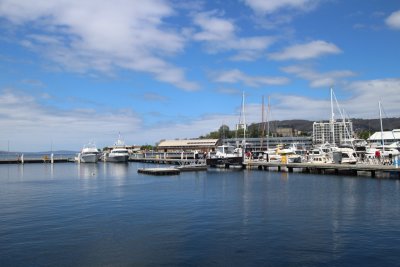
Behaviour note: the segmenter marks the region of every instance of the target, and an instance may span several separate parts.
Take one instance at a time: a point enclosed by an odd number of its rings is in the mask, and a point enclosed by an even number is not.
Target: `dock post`
[[[293,168],[292,167],[288,167],[288,172],[291,173],[293,172]]]
[[[281,166],[279,164],[278,169],[279,173],[281,170]]]
[[[376,174],[375,170],[372,170],[371,173],[371,177],[375,178]]]

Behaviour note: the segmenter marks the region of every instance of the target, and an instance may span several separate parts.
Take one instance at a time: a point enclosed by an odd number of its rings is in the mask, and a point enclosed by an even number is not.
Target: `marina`
[[[202,172],[182,172],[178,175],[155,176],[138,173],[140,169],[163,168],[154,164],[135,162],[122,163],[99,162],[95,164],[0,164],[1,195],[0,219],[0,266],[147,266],[196,266],[262,266],[266,263],[272,266],[345,266],[350,262],[364,266],[396,266],[399,261],[400,186],[398,180],[384,179],[362,179],[349,175],[320,175],[312,173],[286,172],[211,168]]]
[[[389,165],[379,164],[344,164],[324,163],[326,164],[305,162],[301,163],[285,163],[280,161],[276,162],[269,162],[262,160],[245,159],[239,166],[237,163],[231,165],[225,163],[218,165],[206,165],[204,160],[169,158],[150,157],[142,158],[131,158],[128,159],[131,162],[168,165],[173,165],[173,168],[162,168],[159,170],[152,168],[139,171],[142,173],[158,175],[170,174],[174,172],[189,171],[207,171],[208,168],[216,167],[223,168],[235,168],[239,167],[242,169],[272,170],[280,172],[292,172],[296,171],[305,173],[328,174],[343,174],[358,176],[356,175],[375,177],[380,177],[384,174],[390,173],[390,177],[400,179],[400,169],[398,165],[394,164]],[[75,160],[70,157],[58,157],[51,159],[51,157],[43,157],[39,158],[32,158],[21,160],[20,158],[14,159],[0,159],[0,164],[16,164],[45,163],[45,164],[74,162]]]

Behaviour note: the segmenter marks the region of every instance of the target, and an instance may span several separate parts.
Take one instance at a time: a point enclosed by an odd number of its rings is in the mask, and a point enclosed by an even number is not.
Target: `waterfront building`
[[[187,151],[193,151],[195,150],[205,152],[214,151],[217,146],[221,144],[220,139],[188,139],[184,140],[166,140],[160,141],[160,142],[157,146],[157,151],[162,152],[166,152]]]
[[[385,145],[389,145],[396,142],[400,142],[400,129],[393,129],[392,131],[388,131],[376,132],[367,139],[369,143],[379,144],[379,146],[382,142],[382,139]]]
[[[265,150],[268,148],[274,148],[279,145],[290,144],[295,143],[304,144],[307,149],[311,148],[312,144],[312,136],[301,136],[297,137],[289,136],[284,137],[280,137],[250,138],[245,138],[246,148],[253,151],[258,150]],[[243,138],[233,138],[229,139],[224,139],[223,142],[225,144],[235,146],[241,146],[243,142]]]
[[[314,122],[313,125],[313,132],[312,141],[313,145],[318,145],[327,143],[339,145],[344,143],[349,142],[354,135],[352,122],[350,120],[346,121]]]

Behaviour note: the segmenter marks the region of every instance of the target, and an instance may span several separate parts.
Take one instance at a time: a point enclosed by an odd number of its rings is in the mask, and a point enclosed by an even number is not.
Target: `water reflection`
[[[82,178],[85,179],[98,178],[99,168],[98,164],[94,163],[80,163],[82,164],[78,164],[78,177],[82,179]]]
[[[124,182],[128,175],[128,166],[130,166],[126,163],[104,163],[103,166],[104,175],[108,178],[114,178],[112,179],[116,184],[116,185],[120,186],[124,184]]]

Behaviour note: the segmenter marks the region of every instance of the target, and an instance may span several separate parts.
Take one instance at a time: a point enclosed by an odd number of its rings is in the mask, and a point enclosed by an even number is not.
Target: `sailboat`
[[[391,144],[385,144],[385,140],[384,135],[382,117],[382,105],[380,101],[378,103],[379,107],[380,127],[381,143],[380,145],[370,146],[366,151],[366,157],[369,158],[387,158],[391,159],[395,157],[400,155],[399,146],[399,142],[395,142]]]
[[[330,125],[331,139],[329,144],[329,142],[322,144],[318,147],[314,147],[309,156],[309,161],[313,163],[331,163],[329,162],[348,164],[355,164],[359,161],[356,153],[354,147],[343,147],[342,144],[350,141],[351,137],[345,121],[344,115],[339,107],[338,102],[332,88],[330,88],[331,108],[331,117],[329,121]],[[334,116],[334,112],[333,101],[335,100],[338,109],[341,116],[343,120],[344,134],[344,141],[342,138],[342,134],[335,134],[335,125],[336,121]]]

